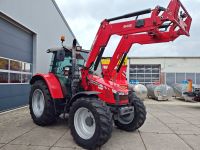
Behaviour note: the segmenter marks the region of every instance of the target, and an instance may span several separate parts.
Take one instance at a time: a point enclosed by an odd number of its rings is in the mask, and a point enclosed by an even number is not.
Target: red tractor
[[[143,102],[135,96],[134,92],[128,90],[128,85],[122,87],[112,76],[114,71],[116,76],[120,71],[121,67],[130,49],[133,44],[147,44],[173,41],[181,35],[189,36],[189,32],[192,19],[179,0],[172,0],[167,8],[158,6],[153,9],[148,9],[105,20],[102,21],[91,49],[85,63],[84,62],[81,47],[76,45],[76,40],[73,41],[72,47],[66,47],[62,45],[62,48],[50,49],[47,51],[53,54],[50,70],[48,74],[37,74],[33,76],[30,82],[31,86],[30,98],[29,102],[30,108],[30,113],[34,122],[41,126],[49,125],[55,122],[58,116],[62,113],[69,113],[69,124],[71,131],[71,133],[76,143],[84,148],[91,149],[102,145],[107,142],[111,136],[113,124],[113,120],[117,128],[128,131],[134,131],[142,126],[146,118],[146,111]],[[110,38],[113,34],[121,36],[121,40],[111,59],[106,71],[102,72],[102,70],[100,62],[106,46]],[[140,19],[138,18],[145,14],[149,14],[150,17]],[[124,18],[128,19],[120,22],[116,21]],[[132,17],[137,17],[131,21]]]

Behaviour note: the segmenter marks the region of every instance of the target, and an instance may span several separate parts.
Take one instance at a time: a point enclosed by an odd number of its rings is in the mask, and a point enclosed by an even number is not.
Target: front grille
[[[128,99],[128,95],[119,95],[119,100],[127,100]]]

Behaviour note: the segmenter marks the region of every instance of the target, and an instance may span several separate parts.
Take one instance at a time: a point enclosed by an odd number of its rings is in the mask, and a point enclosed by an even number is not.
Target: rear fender
[[[38,74],[34,75],[30,81],[30,83],[31,85],[35,83],[36,81],[41,80],[45,81],[46,85],[47,85],[52,98],[55,99],[60,99],[64,98],[63,91],[62,93],[61,85],[59,81],[56,76],[52,73],[47,73],[49,74]]]

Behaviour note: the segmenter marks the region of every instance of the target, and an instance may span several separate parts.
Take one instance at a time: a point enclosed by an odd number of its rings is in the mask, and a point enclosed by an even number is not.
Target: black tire
[[[69,116],[69,125],[71,130],[71,134],[78,145],[86,149],[93,149],[102,145],[108,141],[111,136],[113,124],[112,121],[112,115],[109,109],[100,99],[93,97],[84,97],[77,99],[72,105],[70,109]],[[95,131],[91,138],[87,139],[81,138],[78,134],[75,128],[74,122],[74,118],[76,111],[80,108],[86,108],[93,114],[96,126]]]
[[[35,124],[42,126],[50,125],[56,122],[57,115],[55,113],[54,103],[52,97],[51,99],[50,93],[47,86],[42,80],[37,80],[31,87],[31,89],[29,99],[29,107],[31,116]],[[36,115],[34,113],[32,105],[32,97],[35,90],[37,90],[37,89],[41,90],[44,96],[44,109],[41,116],[40,117],[36,117]]]
[[[123,123],[118,120],[116,120],[114,121],[116,126],[120,129],[127,131],[134,131],[139,128],[143,125],[146,119],[146,109],[142,101],[133,93],[129,96],[129,99],[132,106],[134,106],[134,110],[135,110],[134,114],[134,118],[130,123],[126,124]]]

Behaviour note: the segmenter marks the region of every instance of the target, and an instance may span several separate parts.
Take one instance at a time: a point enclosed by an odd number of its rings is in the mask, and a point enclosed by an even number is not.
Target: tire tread
[[[86,144],[82,142],[77,138],[76,133],[76,131],[72,129],[73,127],[73,117],[69,117],[70,119],[70,123],[71,133],[73,137],[77,144],[83,147],[84,148],[89,149],[93,149],[102,145],[106,143],[111,136],[112,130],[112,115],[108,107],[104,105],[104,104],[99,98],[93,97],[82,97],[78,99],[72,104],[70,111],[69,116],[73,116],[74,110],[75,107],[84,101],[84,103],[88,103],[88,105],[90,105],[95,109],[97,114],[99,117],[100,124],[99,125],[100,128],[99,133],[99,137],[91,143],[90,144]]]
[[[32,85],[31,92],[29,99],[29,107],[31,116],[35,124],[36,123],[38,125],[43,126],[50,125],[56,122],[56,118],[57,118],[55,114],[54,105],[53,101],[50,95],[50,93],[47,86],[42,80],[39,80],[37,81]],[[32,94],[36,88],[40,88],[43,92],[45,99],[45,105],[46,105],[44,109],[44,111],[41,117],[40,118],[36,118],[32,109]]]

